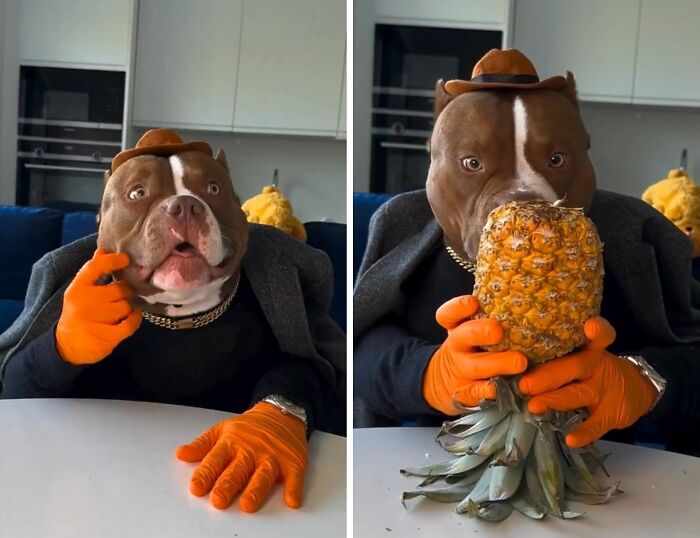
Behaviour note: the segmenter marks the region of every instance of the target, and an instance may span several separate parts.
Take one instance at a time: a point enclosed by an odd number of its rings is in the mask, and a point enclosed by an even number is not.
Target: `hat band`
[[[531,84],[538,83],[540,80],[537,75],[518,74],[483,74],[476,77],[471,78],[469,82],[486,83],[503,83],[526,84]]]

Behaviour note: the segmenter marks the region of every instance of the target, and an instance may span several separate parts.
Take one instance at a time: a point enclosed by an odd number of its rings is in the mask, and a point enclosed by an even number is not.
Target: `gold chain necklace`
[[[466,270],[471,273],[475,272],[477,267],[476,263],[468,260],[463,259],[451,246],[445,245],[445,249],[453,260],[462,268]]]
[[[142,313],[142,318],[158,326],[173,330],[198,328],[210,324],[221,316],[228,308],[236,294],[239,286],[241,272],[239,271],[233,291],[227,298],[214,309],[202,314],[185,318],[173,318],[165,316],[160,316],[145,312]]]

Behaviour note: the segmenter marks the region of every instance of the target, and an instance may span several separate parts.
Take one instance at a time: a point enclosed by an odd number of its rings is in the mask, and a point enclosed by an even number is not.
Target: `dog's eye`
[[[128,193],[128,197],[132,200],[136,200],[141,198],[145,196],[146,192],[145,188],[139,185],[132,188]]]
[[[482,169],[482,165],[478,159],[474,157],[467,157],[462,159],[462,163],[463,167],[472,172],[478,171]]]
[[[565,157],[562,153],[558,153],[558,152],[553,154],[550,158],[550,166],[556,168],[562,167],[565,161]]]
[[[208,193],[213,195],[215,196],[219,194],[220,193],[220,189],[219,185],[211,181],[208,185],[207,189]]]

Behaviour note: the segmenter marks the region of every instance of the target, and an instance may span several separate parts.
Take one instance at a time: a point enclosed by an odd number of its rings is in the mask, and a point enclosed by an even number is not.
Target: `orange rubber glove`
[[[565,411],[587,408],[591,416],[566,436],[566,444],[573,448],[583,447],[595,441],[608,431],[628,427],[649,411],[657,395],[656,389],[635,365],[624,359],[610,353],[605,349],[615,340],[615,329],[602,317],[592,317],[584,325],[584,332],[589,341],[581,350],[538,366],[519,380],[520,391],[525,395],[533,396],[528,403],[528,411],[539,415],[550,409]]]
[[[436,313],[436,321],[449,332],[447,338],[430,360],[423,381],[423,396],[430,406],[448,415],[457,415],[460,411],[454,407],[453,398],[465,406],[477,406],[482,399],[496,399],[496,386],[488,379],[502,375],[513,375],[521,373],[527,368],[528,361],[522,353],[515,351],[493,352],[478,351],[479,346],[498,344],[503,338],[503,329],[497,321],[489,319],[480,319],[470,320],[479,310],[478,300],[474,296],[466,295],[452,299],[441,306]]]
[[[201,462],[190,479],[190,491],[197,496],[203,496],[211,491],[210,502],[215,508],[224,509],[229,507],[238,493],[243,490],[239,503],[241,510],[245,512],[257,512],[269,495],[275,483],[284,482],[284,502],[291,508],[299,508],[302,503],[304,476],[308,459],[308,449],[304,423],[298,418],[283,414],[280,409],[268,403],[262,402],[240,415],[227,419],[212,426],[191,443],[177,447],[176,458],[188,462]]]
[[[129,264],[128,254],[122,253],[109,253],[103,249],[97,249],[93,257],[80,270],[65,292],[62,310],[55,332],[56,347],[61,357],[66,361],[75,365],[93,364],[107,357],[119,343],[129,337],[139,328],[141,321],[141,311],[132,307],[132,291],[125,282],[117,281],[104,285],[96,284],[101,277],[121,269],[125,269]]]

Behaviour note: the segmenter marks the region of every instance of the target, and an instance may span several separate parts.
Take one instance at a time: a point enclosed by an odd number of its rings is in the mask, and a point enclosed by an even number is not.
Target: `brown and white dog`
[[[431,164],[426,185],[427,196],[437,221],[443,231],[446,243],[461,255],[475,260],[482,230],[490,210],[507,202],[517,200],[555,200],[564,198],[567,206],[589,209],[595,189],[595,174],[588,156],[589,138],[579,114],[575,83],[572,73],[540,82],[530,62],[517,50],[492,50],[477,65],[471,81],[438,82],[436,87],[435,124],[431,140]],[[517,73],[508,80],[502,70],[515,67],[532,72],[528,75]],[[490,65],[497,73],[483,73]],[[521,82],[526,75],[532,77],[530,83]]]
[[[212,309],[224,300],[234,289],[248,240],[248,225],[229,176],[227,162],[222,150],[213,158],[210,150],[190,149],[171,131],[159,130],[157,140],[173,136],[178,138],[169,145],[177,147],[179,141],[185,151],[169,154],[158,145],[153,145],[153,154],[144,153],[133,156],[118,164],[106,181],[100,213],[98,246],[113,252],[127,252],[131,261],[130,266],[116,277],[125,280],[134,292],[136,303],[150,313],[169,316],[186,316]],[[147,144],[150,130],[136,147],[148,150]]]

